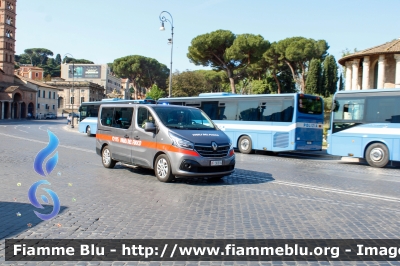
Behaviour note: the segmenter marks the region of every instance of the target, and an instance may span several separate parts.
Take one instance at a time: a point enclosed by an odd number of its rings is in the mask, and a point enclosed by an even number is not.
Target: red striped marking
[[[138,146],[153,149],[159,150],[166,151],[181,153],[193,156],[200,156],[196,151],[179,148],[170,144],[159,143],[151,141],[147,141],[133,140],[125,138],[117,137],[105,134],[96,134],[96,138],[102,140],[106,140],[112,142],[119,143],[132,146]]]

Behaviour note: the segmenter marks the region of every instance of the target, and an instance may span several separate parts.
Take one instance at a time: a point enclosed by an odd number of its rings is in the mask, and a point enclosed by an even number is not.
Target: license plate
[[[211,166],[215,166],[222,165],[222,161],[211,161]]]
[[[309,145],[313,143],[311,141],[307,141],[308,146]]]

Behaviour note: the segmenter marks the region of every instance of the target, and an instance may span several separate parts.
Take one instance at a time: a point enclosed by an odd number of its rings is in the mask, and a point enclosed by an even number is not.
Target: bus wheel
[[[172,174],[171,165],[168,158],[165,154],[162,154],[158,156],[155,162],[155,174],[158,180],[162,182],[170,182],[176,177]]]
[[[86,132],[87,136],[91,136],[91,130],[89,125],[86,129]]]
[[[116,162],[116,161],[112,159],[111,152],[108,147],[109,146],[105,146],[102,151],[102,162],[104,167],[107,168],[113,168],[115,166]]]
[[[388,164],[389,160],[389,153],[388,149],[385,144],[379,143],[374,143],[369,146],[366,152],[365,158],[369,165],[373,167],[377,167],[380,168],[384,167]]]
[[[252,153],[252,142],[249,136],[243,136],[239,139],[239,143],[238,147],[240,152],[244,154],[248,154]]]

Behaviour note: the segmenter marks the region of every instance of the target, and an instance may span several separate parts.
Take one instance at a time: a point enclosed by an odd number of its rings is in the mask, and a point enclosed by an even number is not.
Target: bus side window
[[[343,108],[343,120],[352,120],[352,116],[350,112],[349,111],[349,104],[345,104]]]

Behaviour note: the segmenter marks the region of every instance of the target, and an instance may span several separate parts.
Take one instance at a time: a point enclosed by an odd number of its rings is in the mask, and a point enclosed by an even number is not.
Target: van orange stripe
[[[199,155],[196,151],[179,148],[170,144],[159,143],[150,141],[146,141],[134,140],[124,138],[116,137],[110,135],[104,134],[96,134],[96,138],[101,140],[105,140],[117,143],[119,143],[132,146],[137,146],[154,149],[158,150],[174,152],[181,153],[193,156],[199,156]],[[121,142],[121,139],[125,140],[123,141],[125,142]]]

